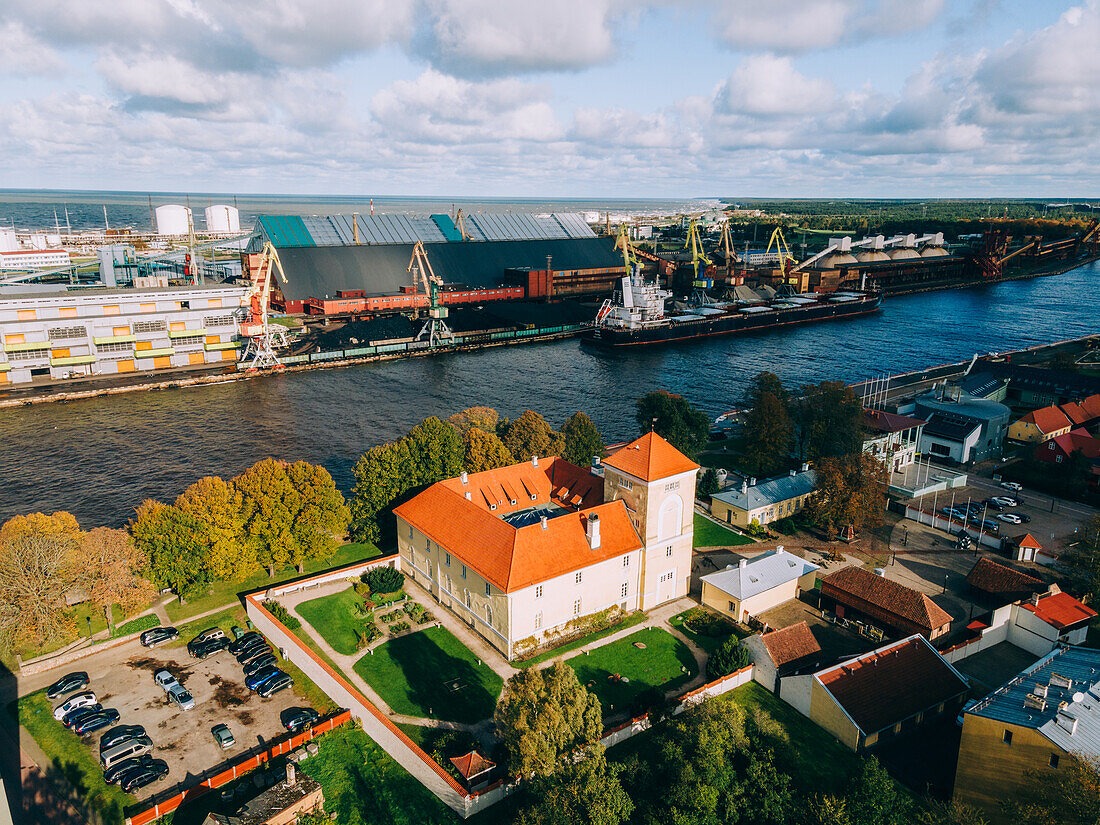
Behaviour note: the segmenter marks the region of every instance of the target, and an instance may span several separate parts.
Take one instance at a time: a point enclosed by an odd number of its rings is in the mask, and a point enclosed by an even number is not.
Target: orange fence
[[[290,737],[265,750],[231,765],[226,769],[177,794],[157,803],[142,811],[126,818],[127,825],[145,825],[176,809],[186,801],[227,784],[275,758],[292,751],[319,735],[327,732],[349,721],[351,716],[349,711],[343,710],[337,714],[314,724],[312,728]]]

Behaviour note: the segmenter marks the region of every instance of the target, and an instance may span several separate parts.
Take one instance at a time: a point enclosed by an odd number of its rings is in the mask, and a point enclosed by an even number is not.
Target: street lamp
[[[945,573],[944,580],[943,589],[944,594],[946,591],[948,580],[948,575],[949,574]]]

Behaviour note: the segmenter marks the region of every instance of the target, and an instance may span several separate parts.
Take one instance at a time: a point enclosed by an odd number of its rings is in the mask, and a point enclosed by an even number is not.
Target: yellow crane
[[[705,255],[696,220],[692,218],[685,242],[684,249],[691,248],[693,271],[693,286],[704,289],[709,287],[700,276],[699,264],[701,263],[705,266],[711,265],[711,261]]]
[[[777,226],[771,235],[766,250],[764,258],[766,261],[774,246],[779,259],[779,266],[785,275],[791,265],[793,266],[796,260],[790,252],[782,232],[781,227]]]
[[[415,244],[407,271],[413,274],[413,287],[422,288],[429,300],[428,320],[417,335],[417,340],[427,337],[432,350],[444,342],[454,344],[454,336],[445,321],[448,316],[448,309],[439,302],[439,288],[443,282],[433,271],[422,242],[418,240]]]
[[[240,335],[246,339],[246,346],[240,360],[247,372],[262,369],[281,369],[282,365],[275,351],[287,347],[286,328],[270,323],[268,310],[273,279],[272,270],[277,273],[283,284],[288,282],[277,251],[272,242],[266,242],[260,254],[258,264],[250,269],[250,288],[245,297],[249,310],[248,318],[240,325]]]

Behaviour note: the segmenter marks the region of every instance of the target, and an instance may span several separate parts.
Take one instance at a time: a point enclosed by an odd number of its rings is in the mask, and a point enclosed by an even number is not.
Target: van
[[[215,639],[222,639],[226,638],[224,631],[217,627],[212,627],[203,631],[194,638],[191,642],[201,643]]]
[[[153,746],[152,740],[147,736],[140,736],[117,745],[109,749],[101,754],[101,767],[106,771],[118,763],[126,759],[151,753]]]

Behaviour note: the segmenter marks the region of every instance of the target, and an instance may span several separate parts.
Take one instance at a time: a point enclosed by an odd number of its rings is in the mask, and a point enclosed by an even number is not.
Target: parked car
[[[72,730],[79,735],[87,735],[103,729],[120,720],[120,714],[115,708],[105,708],[101,710],[83,717],[77,724],[73,725]]]
[[[1000,483],[1000,486],[1005,489],[1015,492],[1022,490],[1022,485],[1016,482],[1006,481]]]
[[[224,638],[215,638],[207,640],[196,645],[189,643],[188,650],[192,656],[201,660],[208,658],[209,656],[227,649],[229,642]]]
[[[230,648],[230,652],[239,657],[251,651],[268,647],[266,640],[263,637],[251,639],[246,643],[238,646],[234,649]]]
[[[89,675],[85,672],[73,672],[62,677],[48,687],[46,693],[48,699],[54,699],[66,694],[85,688],[90,682]]]
[[[235,655],[244,649],[254,644],[261,643],[264,641],[263,635],[256,631],[249,631],[239,637],[228,646],[229,651]]]
[[[168,699],[175,704],[182,710],[190,710],[196,705],[193,696],[181,685],[177,684],[167,691]]]
[[[192,643],[200,643],[215,639],[223,639],[227,637],[224,631],[217,627],[213,627],[205,630],[200,633],[191,640]]]
[[[282,714],[282,722],[287,731],[296,733],[310,726],[320,719],[320,714],[312,708],[293,708],[286,711]]]
[[[1026,524],[1031,522],[1031,517],[1025,513],[1019,512],[1015,514],[1019,517],[1022,523]]]
[[[147,766],[135,771],[126,774],[120,781],[120,786],[125,793],[131,793],[147,786],[167,776],[169,769],[168,764],[163,760],[157,759]]]
[[[61,721],[64,726],[71,729],[86,717],[104,710],[98,702],[94,704],[85,706],[73,710],[64,716]]]
[[[100,757],[101,766],[106,771],[126,760],[151,753],[153,746],[152,740],[147,736],[138,736],[115,745],[108,749],[101,752]]]
[[[278,674],[284,672],[274,666],[261,669],[250,675],[245,677],[245,683],[246,687],[253,691],[257,690],[264,682]]]
[[[133,757],[121,761],[104,771],[104,780],[109,784],[116,784],[127,774],[139,769],[145,768],[157,761],[153,756],[147,754],[139,756]]]
[[[267,698],[293,685],[293,679],[287,674],[281,671],[278,675],[266,681],[257,691],[258,695],[264,698]]]
[[[272,648],[265,643],[262,645],[249,647],[237,654],[236,658],[238,663],[242,665],[246,665],[253,660],[269,654],[273,653]]]
[[[991,499],[991,502],[995,502],[1003,507],[1016,507],[1019,503],[1017,499],[1015,498],[1004,496],[996,496]]]
[[[143,726],[139,725],[120,725],[104,733],[100,739],[100,749],[101,753],[109,749],[114,746],[138,737],[145,736],[146,732]]]
[[[994,497],[983,502],[983,504],[991,510],[1002,511],[1006,509],[1006,505],[999,504],[997,499],[1001,497]]]
[[[966,513],[961,509],[954,507],[944,507],[939,511],[945,516],[958,519],[965,519]]]
[[[227,725],[220,723],[211,728],[211,732],[216,742],[222,750],[227,749],[235,745],[235,738]]]
[[[249,676],[264,668],[278,664],[278,658],[270,652],[255,659],[250,660],[244,667],[244,676]]]
[[[973,525],[983,532],[993,534],[999,534],[1000,529],[998,524],[994,521],[986,519]]]
[[[179,637],[179,633],[177,629],[173,627],[156,627],[142,633],[139,639],[142,646],[151,648],[168,641],[174,640]]]
[[[71,697],[65,702],[54,709],[54,718],[61,721],[67,714],[76,709],[96,704],[97,700],[95,693],[91,691],[86,691]]]
[[[1019,524],[1023,522],[1020,516],[1014,513],[1003,513],[996,516],[997,519],[1003,522],[1014,524]]]
[[[168,693],[173,687],[179,686],[179,682],[173,674],[166,670],[160,670],[154,675],[155,683]]]

